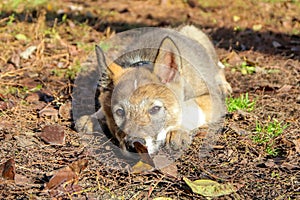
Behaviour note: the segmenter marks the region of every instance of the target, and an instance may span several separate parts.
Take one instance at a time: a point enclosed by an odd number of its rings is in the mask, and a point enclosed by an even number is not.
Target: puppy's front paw
[[[177,131],[172,131],[168,133],[167,137],[167,141],[166,142],[167,147],[169,147],[173,150],[177,151],[179,150],[183,150],[187,148],[190,144],[192,140],[192,137],[188,132],[180,130],[175,130]]]
[[[75,125],[76,128],[78,132],[86,134],[91,134],[95,132],[102,132],[101,128],[100,128],[98,119],[92,116],[88,115],[85,115],[76,120]]]
[[[226,95],[230,95],[233,91],[231,86],[225,79],[225,83],[224,81],[223,83],[219,85],[219,87],[224,94]]]

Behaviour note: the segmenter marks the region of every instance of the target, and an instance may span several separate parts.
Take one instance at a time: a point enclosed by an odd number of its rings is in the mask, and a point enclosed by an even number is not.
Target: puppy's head
[[[151,154],[157,151],[161,145],[163,145],[165,141],[167,132],[176,126],[180,115],[180,105],[176,95],[173,91],[157,80],[156,76],[146,69],[142,68],[135,68],[125,73],[123,78],[116,84],[112,97],[112,104],[111,106],[114,119],[117,126],[125,133],[124,142],[127,148],[134,148],[134,142],[139,142],[147,147],[149,153]],[[134,75],[135,79],[131,79],[129,78]],[[156,79],[157,81],[152,81]]]
[[[165,38],[162,42],[158,51],[156,58],[153,63],[141,61],[142,64],[132,67],[124,68],[114,63],[107,66],[106,71],[114,86],[111,99],[111,113],[115,123],[120,131],[122,131],[122,138],[119,138],[120,145],[123,150],[127,150],[134,149],[134,143],[138,142],[146,146],[149,154],[155,153],[165,143],[166,137],[168,132],[178,126],[181,116],[180,94],[184,90],[180,76],[181,68],[181,60],[179,56],[179,52],[173,41],[169,38]],[[97,47],[97,56],[99,65],[106,66],[105,60],[101,49]]]

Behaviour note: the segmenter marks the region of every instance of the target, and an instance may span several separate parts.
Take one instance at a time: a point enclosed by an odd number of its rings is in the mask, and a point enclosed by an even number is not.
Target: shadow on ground
[[[250,28],[236,30],[236,28],[204,26],[204,29],[211,37],[217,47],[230,51],[230,50],[241,51],[251,50],[270,55],[276,55],[283,56],[290,59],[300,60],[300,35],[291,35],[278,32],[268,31],[256,31]],[[55,12],[46,12],[46,19],[49,26],[52,26],[56,23],[61,23],[65,14],[67,14],[67,19],[75,23],[85,23],[92,27],[99,32],[104,32],[109,26],[113,31],[119,32],[135,28],[150,26],[148,23],[140,23],[116,22],[110,22],[102,18],[89,15],[68,13],[58,14]],[[36,21],[41,11],[33,10],[32,11],[20,13],[8,12],[2,12],[0,16],[1,19],[14,15],[17,20],[32,23]],[[161,27],[176,27],[182,25],[183,23],[187,24],[191,23],[188,20],[184,22],[179,20],[165,20],[165,18],[156,18],[150,17],[150,19],[154,21]],[[193,23],[195,25],[201,27],[201,24]]]

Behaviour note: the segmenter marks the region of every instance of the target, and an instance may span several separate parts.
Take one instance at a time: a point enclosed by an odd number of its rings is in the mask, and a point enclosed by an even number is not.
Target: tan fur
[[[117,84],[120,79],[122,75],[128,71],[132,70],[129,68],[126,69],[121,67],[121,66],[113,62],[113,63],[108,66],[108,70],[110,71],[109,76],[112,80],[115,83],[113,84]]]
[[[211,97],[210,95],[205,95],[195,98],[195,100],[198,105],[203,111],[204,112],[206,117],[206,121],[209,122],[212,120],[212,108],[213,110],[212,105],[213,107]]]
[[[179,105],[176,98],[175,94],[165,86],[158,84],[150,84],[138,88],[132,95],[130,98],[130,102],[133,104],[139,104],[145,99],[160,99],[163,103],[164,101],[164,105],[169,113],[167,121],[169,127],[170,126],[175,126],[178,120],[179,114],[179,108],[178,110]],[[137,116],[135,116],[135,119],[138,124],[141,123],[144,125],[147,125],[144,123],[150,123],[149,118],[149,113],[147,112],[151,105],[145,105],[145,106],[142,111],[136,112]]]

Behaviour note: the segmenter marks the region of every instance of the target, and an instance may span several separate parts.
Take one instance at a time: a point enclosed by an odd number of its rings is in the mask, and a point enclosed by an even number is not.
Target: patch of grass
[[[35,92],[39,91],[42,87],[42,84],[41,86],[40,84],[35,87],[30,89],[26,86],[14,86],[8,85],[3,88],[0,89],[0,93],[5,95],[9,94],[17,96],[21,98],[25,98],[26,94],[33,92]]]
[[[81,68],[81,65],[79,60],[76,60],[75,63],[67,68],[60,68],[52,70],[53,75],[60,77],[63,77],[67,79],[74,80],[79,72],[80,72]]]
[[[255,66],[250,64],[246,61],[245,61],[238,67],[240,68],[238,68],[243,75],[252,74],[256,72],[256,68]]]
[[[255,109],[256,100],[250,100],[248,94],[249,93],[244,93],[246,94],[242,94],[238,97],[234,98],[235,97],[230,97],[226,98],[226,102],[227,108],[229,112],[233,112],[237,110],[242,110],[250,112]]]
[[[71,79],[69,80],[74,80],[79,72],[80,72],[81,68],[81,65],[79,60],[76,60],[74,65],[71,66],[67,69],[66,74],[66,78]]]
[[[8,26],[12,25],[15,20],[15,14],[14,13],[12,14],[8,17],[10,19],[7,21],[7,25],[10,25]]]
[[[279,152],[279,151],[275,146],[275,139],[282,134],[284,130],[288,127],[288,124],[284,124],[283,122],[280,122],[276,119],[270,120],[270,117],[268,123],[264,125],[260,122],[257,121],[256,124],[255,130],[255,134],[252,138],[253,142],[264,146],[265,150],[265,152],[269,155],[273,156],[277,156]]]
[[[44,31],[44,33],[45,37],[46,37],[57,40],[61,38],[58,32],[55,28],[56,27],[51,27],[53,28],[49,28]]]
[[[82,42],[76,42],[77,47],[84,50],[85,52],[89,52],[94,51],[95,46],[96,45]]]

